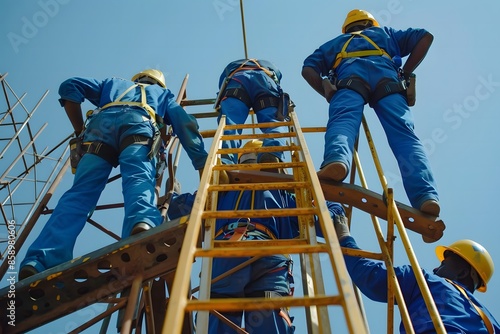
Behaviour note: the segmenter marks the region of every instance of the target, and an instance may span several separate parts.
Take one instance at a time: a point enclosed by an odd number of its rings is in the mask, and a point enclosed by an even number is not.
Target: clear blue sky
[[[393,0],[336,2],[324,0],[301,1],[255,0],[244,2],[248,56],[273,61],[283,72],[282,87],[293,97],[301,126],[324,126],[327,119],[327,104],[300,76],[303,59],[320,45],[339,34],[346,13],[355,7],[371,11],[381,24],[397,28],[424,27],[436,36],[427,57],[417,70],[417,103],[413,110],[417,133],[426,145],[441,197],[441,216],[447,226],[443,238],[435,244],[424,244],[418,234],[408,232],[421,266],[430,270],[438,264],[433,251],[437,244],[448,244],[458,239],[471,238],[486,247],[500,268],[500,248],[495,200],[500,184],[497,168],[499,161],[498,144],[500,137],[497,127],[500,116],[496,113],[500,97],[500,70],[496,56],[500,48],[493,30],[500,7],[497,0],[485,0],[480,7],[470,2]],[[28,93],[24,103],[30,110],[46,90],[51,91],[37,112],[32,124],[49,123],[43,137],[49,147],[72,132],[71,126],[57,100],[59,83],[72,76],[88,76],[102,79],[112,76],[129,78],[138,71],[155,66],[165,73],[168,87],[176,94],[185,75],[190,74],[187,93],[189,99],[215,98],[219,76],[227,62],[245,57],[239,4],[238,0],[146,1],[49,0],[31,1],[4,0],[0,6],[3,15],[0,27],[0,72],[9,74],[7,80],[18,94]],[[370,108],[365,111],[385,173],[398,201],[408,204],[394,159],[378,122]],[[352,232],[361,248],[378,251],[368,214],[355,212]],[[386,305],[364,300],[372,333],[385,332]],[[485,294],[477,293],[480,299],[499,320],[500,308],[495,297],[500,295],[500,275],[498,271],[493,277]],[[380,193],[377,177],[363,135],[360,145],[361,160],[371,189]],[[197,190],[197,174],[183,154],[179,176],[183,192]],[[96,231],[86,228],[76,246],[75,255],[81,255],[111,242],[105,238],[90,246],[88,240],[96,240]],[[38,333],[63,333],[90,314],[83,312],[33,332]],[[316,167],[322,162],[323,136],[312,136],[307,138]],[[116,232],[120,230],[121,212],[104,218]],[[396,264],[407,263],[399,237],[396,241]],[[73,176],[68,172],[54,199],[70,186]],[[216,125],[213,119],[200,121],[200,129],[213,129]],[[297,334],[305,331],[298,309],[296,315]]]

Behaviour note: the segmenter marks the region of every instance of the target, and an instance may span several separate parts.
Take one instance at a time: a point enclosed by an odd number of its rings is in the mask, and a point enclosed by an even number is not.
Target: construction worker
[[[324,158],[317,176],[322,180],[342,181],[349,173],[354,146],[363,116],[364,105],[368,103],[374,110],[378,117],[386,134],[390,146],[397,160],[406,192],[412,207],[431,215],[438,216],[440,212],[439,199],[433,174],[423,146],[414,131],[414,125],[409,106],[413,104],[412,96],[407,94],[415,86],[407,87],[415,70],[425,56],[433,40],[433,35],[423,29],[396,30],[390,27],[380,27],[376,19],[367,11],[356,9],[349,12],[342,27],[341,35],[323,44],[303,61],[302,76],[313,88],[329,102],[329,118],[325,135]],[[401,58],[409,56],[401,68]]]
[[[254,111],[258,122],[263,123],[274,122],[278,123],[283,120],[287,112],[288,102],[284,102],[286,96],[280,85],[282,74],[274,64],[266,60],[256,59],[241,59],[229,63],[221,74],[219,81],[219,91],[215,108],[221,111],[217,120],[219,124],[222,115],[226,116],[226,125],[245,124],[251,108]],[[284,160],[284,152],[270,152],[258,155],[259,162],[275,163]],[[265,138],[263,146],[285,146],[285,138]],[[266,133],[280,133],[287,132],[286,128],[278,125],[274,127],[262,127],[261,132]],[[241,148],[241,140],[229,140],[222,143],[222,148]],[[230,154],[222,157],[223,164],[233,164],[237,162],[237,156]],[[226,130],[224,134],[229,135],[242,134],[242,129],[237,130]]]
[[[447,333],[500,333],[500,326],[489,311],[474,297],[474,291],[485,292],[494,271],[494,265],[491,257],[485,248],[476,242],[469,240],[458,240],[450,245],[436,247],[436,254],[441,264],[431,272],[422,270],[425,279]],[[380,302],[387,302],[387,277],[388,273],[384,262],[355,256],[344,255],[346,266],[354,284],[370,299]],[[395,272],[415,333],[435,333],[435,329],[411,265],[395,267]],[[346,248],[359,249],[354,239],[350,234],[346,217],[341,217],[333,222],[341,246]],[[400,333],[406,333],[402,322],[400,328]]]
[[[159,132],[165,128],[162,123],[170,124],[193,163],[194,169],[201,170],[204,166],[207,156],[196,119],[190,115],[176,102],[172,93],[166,86],[163,72],[153,69],[148,69],[137,74],[130,80],[115,78],[109,78],[102,81],[90,78],[74,77],[63,82],[59,87],[60,103],[64,108],[78,138],[82,138],[82,151],[86,152],[78,163],[73,185],[60,199],[57,206],[38,237],[29,248],[25,258],[21,264],[20,279],[27,277],[73,259],[73,249],[77,238],[84,226],[89,214],[96,205],[101,193],[105,187],[112,168],[120,165],[125,210],[122,231],[122,238],[140,232],[163,223],[160,213],[156,206],[155,185],[155,156],[159,147]],[[86,99],[99,108],[87,114],[88,118],[84,129],[81,104]]]
[[[290,258],[286,253],[262,258],[226,277],[212,284],[211,291],[212,298],[236,298],[275,297],[292,295],[292,263]],[[282,217],[250,218],[242,217],[238,219],[217,219],[215,229],[215,239],[232,241],[251,240],[292,239],[299,236],[298,217]],[[296,208],[295,198],[291,193],[281,190],[251,191],[239,191],[219,192],[218,205],[218,210],[233,210]],[[264,310],[221,313],[240,327],[244,315],[245,330],[250,333],[288,333],[294,333],[294,327],[292,323],[293,317],[290,317],[286,309],[279,310]],[[189,206],[194,202],[194,195],[188,194],[182,194],[172,200],[169,210],[169,216],[172,220],[190,212]],[[214,258],[213,263],[212,278],[216,278],[251,258],[231,258]],[[218,318],[211,314],[209,321],[209,334],[226,333],[237,333]],[[343,208],[340,204],[332,202],[326,202],[333,220],[345,215]],[[240,156],[240,163],[257,163],[257,153],[247,153]],[[244,147],[253,146],[256,142],[250,141]],[[317,229],[318,236],[322,236],[321,229]]]

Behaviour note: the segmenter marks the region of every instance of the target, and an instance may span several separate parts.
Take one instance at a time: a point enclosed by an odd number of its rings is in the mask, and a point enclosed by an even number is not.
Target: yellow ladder
[[[266,127],[275,127],[277,123],[226,125],[223,116],[215,134],[192,210],[181,251],[162,333],[180,333],[185,315],[190,312],[197,312],[197,333],[207,333],[209,312],[225,312],[243,310],[276,309],[284,307],[305,307],[308,333],[333,333],[327,306],[340,306],[345,316],[345,323],[350,333],[368,333],[367,329],[344,263],[343,257],[315,169],[295,112],[291,111],[289,120],[279,124],[288,127],[289,132],[284,134],[243,134],[234,136],[224,135],[225,130],[243,129],[250,130]],[[210,298],[212,259],[218,257],[260,257],[283,253],[285,249],[287,253],[300,255],[304,290],[302,296],[271,298],[241,298]],[[300,235],[297,239],[237,241],[214,241],[216,218],[265,217],[269,216],[298,216]],[[272,188],[295,192],[297,207],[276,210],[256,210],[216,211],[218,192],[237,190],[271,190]],[[219,162],[221,154],[290,151],[292,162],[224,165]],[[221,149],[223,140],[277,138],[289,138],[289,145],[276,147]],[[337,288],[334,294],[326,294],[323,279],[324,262],[320,261],[320,253],[327,253]],[[190,298],[189,284],[195,258],[202,258],[200,287],[197,299]],[[314,225],[317,216],[326,242],[318,244]],[[292,175],[264,172],[260,168],[280,168],[290,170]],[[219,184],[219,175],[224,172],[229,174],[230,184]],[[202,230],[204,235],[202,247],[197,246]]]

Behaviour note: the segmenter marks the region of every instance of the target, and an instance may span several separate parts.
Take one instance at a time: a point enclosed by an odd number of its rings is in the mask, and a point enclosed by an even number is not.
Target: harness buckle
[[[247,231],[254,231],[255,229],[255,225],[250,222],[250,218],[240,218],[235,222],[228,224],[224,226],[224,232],[232,231],[239,227],[247,227]],[[243,221],[240,220],[245,219],[246,221],[241,222]]]

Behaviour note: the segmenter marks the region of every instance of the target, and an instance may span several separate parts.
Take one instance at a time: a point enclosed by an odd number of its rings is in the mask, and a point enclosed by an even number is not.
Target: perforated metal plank
[[[383,196],[369,190],[356,185],[346,183],[325,181],[321,180],[321,185],[326,200],[337,202],[352,206],[382,219],[387,220],[387,207]],[[443,235],[445,228],[444,222],[440,219],[423,213],[407,205],[396,201],[396,205],[406,228],[428,238],[431,242],[439,240]],[[227,171],[231,183],[289,182],[294,180],[292,175],[253,171],[239,170],[237,171]]]
[[[2,327],[3,333],[19,333],[32,329],[76,311],[120,292],[124,289],[130,287],[135,276],[141,272],[144,281],[161,276],[175,270],[186,227],[187,216],[177,220],[168,222],[150,230],[123,240],[35,275],[15,284],[15,327],[8,324],[8,319],[2,317]],[[8,296],[9,287],[0,290],[0,306],[4,311],[12,299]]]

